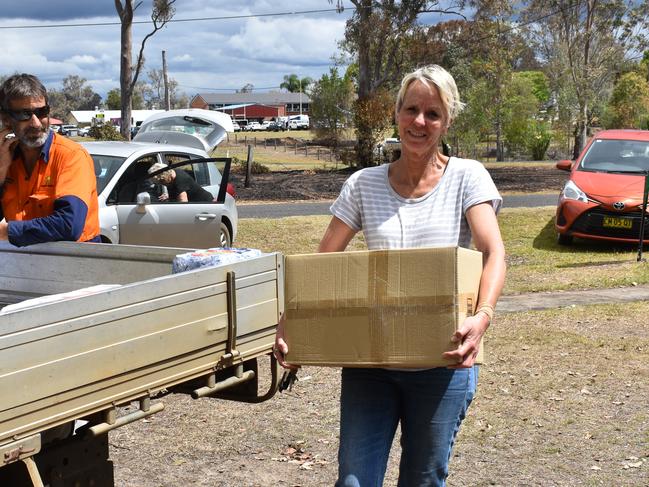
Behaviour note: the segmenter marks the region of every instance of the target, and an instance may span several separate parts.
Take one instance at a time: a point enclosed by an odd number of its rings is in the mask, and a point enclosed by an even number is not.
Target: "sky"
[[[278,88],[285,75],[293,73],[318,79],[333,66],[332,56],[338,52],[337,44],[344,36],[345,22],[352,15],[351,2],[346,2],[347,11],[339,15],[327,0],[177,0],[175,20],[254,15],[246,18],[172,22],[148,40],[145,49],[146,64],[143,71],[162,68],[162,50],[166,51],[169,76],[179,82],[179,89],[191,97],[197,93],[232,92],[251,82],[259,92]],[[38,76],[49,89],[60,89],[65,76],[80,75],[103,98],[108,91],[119,86],[120,24],[113,0],[58,0],[48,3],[41,0],[0,1],[0,75],[26,72]],[[144,0],[135,13],[135,20],[146,23],[133,25],[133,53],[134,61],[142,39],[153,28],[150,19],[152,0]],[[324,13],[272,16],[261,16],[265,14],[310,10],[333,10]],[[72,24],[98,24],[114,23],[110,25],[68,26]]]

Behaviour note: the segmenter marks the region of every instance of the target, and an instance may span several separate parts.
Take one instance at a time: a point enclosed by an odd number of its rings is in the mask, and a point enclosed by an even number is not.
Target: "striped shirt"
[[[430,192],[419,198],[404,198],[395,192],[388,180],[388,164],[364,169],[356,172],[346,181],[339,196],[331,207],[331,213],[357,232],[362,230],[369,250],[384,249],[458,246],[470,248],[471,234],[465,214],[470,207],[483,202],[490,202],[497,213],[500,208],[502,199],[485,167],[477,161],[451,157],[439,182]]]

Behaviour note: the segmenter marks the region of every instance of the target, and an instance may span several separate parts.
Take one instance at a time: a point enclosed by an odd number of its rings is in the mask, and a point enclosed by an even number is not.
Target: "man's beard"
[[[38,148],[43,146],[47,140],[49,133],[49,127],[42,126],[44,127],[38,129],[30,128],[25,129],[22,133],[15,133],[21,144],[27,147],[32,148]]]

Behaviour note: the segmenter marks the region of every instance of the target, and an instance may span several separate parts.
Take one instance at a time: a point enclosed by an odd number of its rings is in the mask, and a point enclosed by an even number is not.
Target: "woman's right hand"
[[[288,352],[288,346],[285,340],[284,335],[285,314],[282,313],[278,324],[276,333],[275,342],[273,349],[273,353],[278,362],[283,368],[295,370],[299,368],[298,366],[286,363],[285,357]]]

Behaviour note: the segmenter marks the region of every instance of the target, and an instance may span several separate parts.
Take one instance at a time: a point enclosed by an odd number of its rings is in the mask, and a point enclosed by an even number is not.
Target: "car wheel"
[[[232,244],[231,237],[229,230],[226,224],[222,222],[221,221],[220,230],[220,237],[219,239],[221,248],[222,247],[231,247]]]
[[[558,234],[557,241],[559,245],[571,245],[573,242],[573,237],[569,235],[562,234]]]

